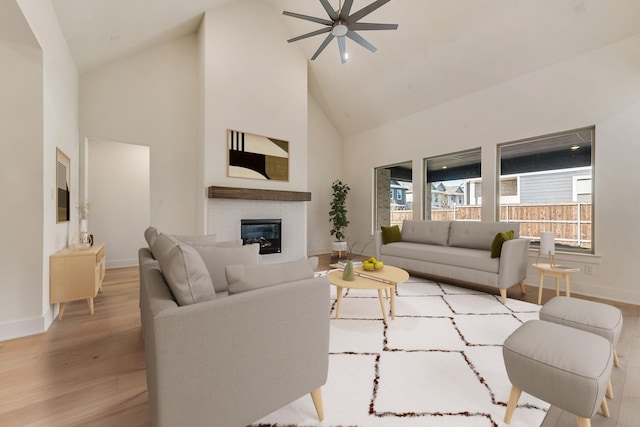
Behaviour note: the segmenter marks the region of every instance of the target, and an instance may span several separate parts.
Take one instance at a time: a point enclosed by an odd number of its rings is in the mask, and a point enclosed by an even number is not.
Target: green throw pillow
[[[496,234],[491,245],[491,258],[495,258],[500,256],[503,243],[509,240],[514,239],[516,233],[512,230],[504,232],[500,232]]]
[[[401,241],[401,232],[398,225],[392,226],[383,226],[381,227],[383,243],[386,244]]]

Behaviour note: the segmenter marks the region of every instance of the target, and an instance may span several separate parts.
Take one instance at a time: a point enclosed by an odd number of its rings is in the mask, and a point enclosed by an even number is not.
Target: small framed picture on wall
[[[60,149],[56,148],[56,185],[57,189],[56,196],[56,222],[64,222],[70,220],[70,159]]]

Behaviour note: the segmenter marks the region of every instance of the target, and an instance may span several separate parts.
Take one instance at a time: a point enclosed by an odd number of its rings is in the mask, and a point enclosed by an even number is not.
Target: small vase
[[[342,279],[346,281],[354,281],[355,279],[354,269],[353,264],[351,260],[348,260],[344,268],[343,272]]]

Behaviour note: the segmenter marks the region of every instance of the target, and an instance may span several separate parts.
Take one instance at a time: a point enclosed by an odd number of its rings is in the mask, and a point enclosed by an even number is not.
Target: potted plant
[[[350,187],[339,180],[337,180],[332,183],[333,198],[330,205],[331,207],[329,214],[332,227],[330,232],[337,240],[332,243],[332,250],[340,253],[341,254],[347,252],[348,248],[347,242],[344,241],[345,235],[345,230],[349,223],[347,217],[346,200]]]

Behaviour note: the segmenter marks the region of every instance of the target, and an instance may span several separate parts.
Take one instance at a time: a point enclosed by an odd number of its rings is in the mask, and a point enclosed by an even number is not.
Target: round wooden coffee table
[[[347,281],[342,279],[343,270],[335,270],[328,273],[327,276],[331,284],[337,287],[336,319],[339,317],[339,311],[342,298],[343,289],[366,289],[377,290],[384,321],[387,322],[385,306],[382,291],[384,290],[390,300],[391,318],[395,318],[395,286],[409,279],[409,275],[405,270],[391,266],[385,266],[382,270],[372,271],[367,271],[360,267],[354,268],[355,277],[355,281]]]

